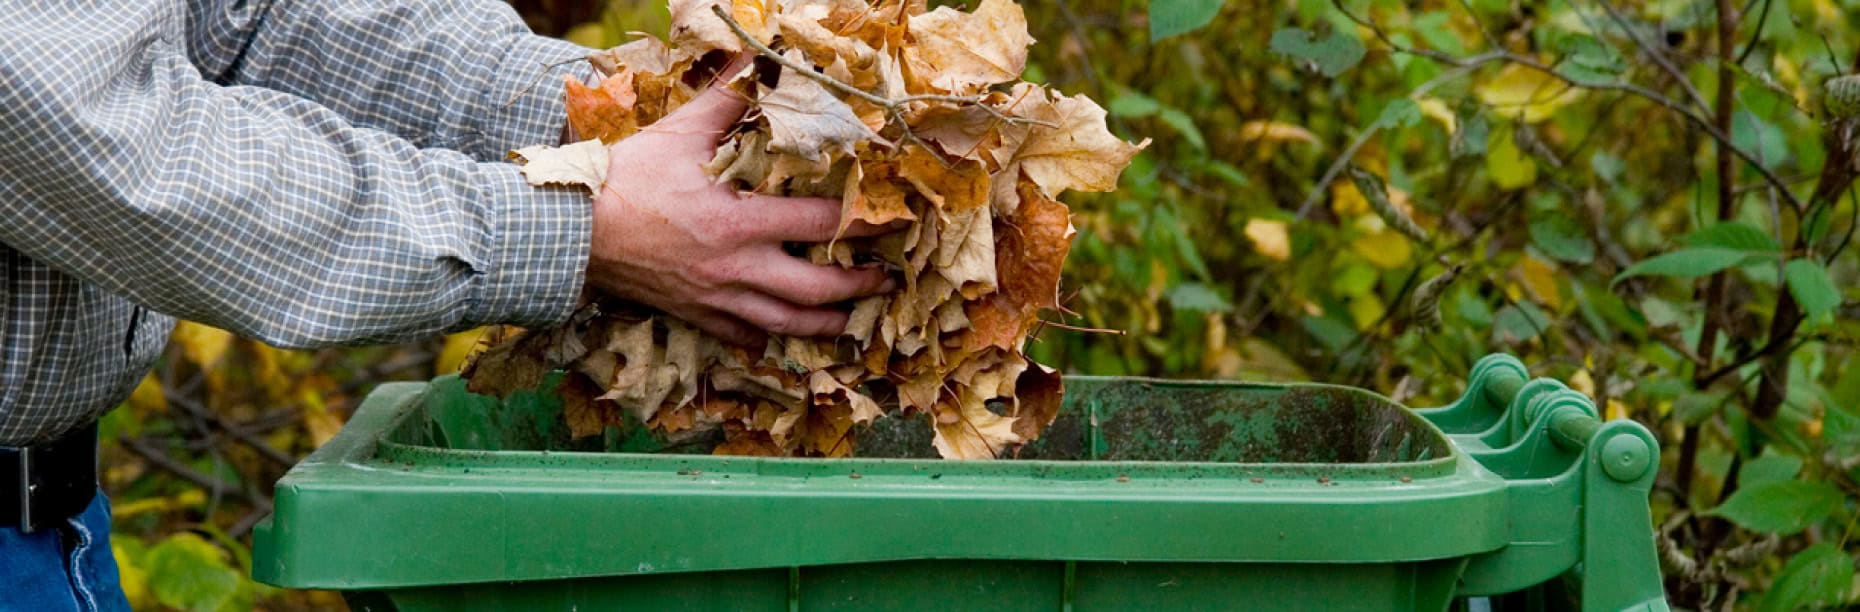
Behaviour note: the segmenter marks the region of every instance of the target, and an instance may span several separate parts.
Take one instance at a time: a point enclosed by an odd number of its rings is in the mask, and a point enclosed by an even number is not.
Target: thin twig
[[[163,451],[148,444],[139,439],[120,434],[119,439],[124,448],[141,457],[154,465],[170,472],[183,479],[210,490],[231,491],[241,491],[243,497],[243,491],[220,479],[200,472],[169,456]]]
[[[1606,0],[1599,0],[1598,4],[1607,12],[1610,17],[1629,37],[1639,47],[1661,68],[1667,72],[1680,86],[1696,106],[1702,111],[1711,108],[1704,97],[1689,80],[1685,75],[1662,51],[1652,44],[1642,39],[1634,27],[1618,9]]]
[[[1364,129],[1339,155],[1314,186],[1294,216],[1295,220],[1304,220],[1322,199],[1329,186],[1347,168],[1354,157],[1382,127],[1377,121]],[[1462,77],[1493,61],[1505,59],[1507,54],[1500,52],[1494,52],[1465,59],[1455,64],[1456,68],[1444,73],[1417,87],[1407,98],[1411,100],[1418,100],[1443,83]]]

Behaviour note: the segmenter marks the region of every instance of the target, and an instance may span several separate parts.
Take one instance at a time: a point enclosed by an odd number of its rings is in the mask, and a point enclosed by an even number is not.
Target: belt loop
[[[35,531],[32,518],[31,503],[35,486],[31,477],[31,452],[30,447],[21,447],[19,454],[20,531],[25,534],[29,534]]]

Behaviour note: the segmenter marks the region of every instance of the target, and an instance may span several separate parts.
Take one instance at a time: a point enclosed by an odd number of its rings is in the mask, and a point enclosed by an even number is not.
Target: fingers
[[[734,344],[746,346],[760,346],[766,338],[766,333],[732,316],[713,311],[684,318],[689,322],[708,334]]]
[[[839,201],[819,198],[787,197],[753,195],[737,202],[743,213],[741,220],[756,235],[773,241],[818,243],[833,240],[839,228],[841,205]]]
[[[720,133],[740,120],[748,109],[748,101],[740,94],[725,87],[720,86],[710,88],[673,112],[658,124],[681,131],[714,131]]]
[[[721,305],[722,309],[743,320],[772,334],[802,337],[836,336],[843,333],[848,317],[847,313],[829,309],[798,306],[755,291],[743,290],[733,294]]]
[[[896,284],[883,269],[877,266],[848,269],[832,266],[817,265],[770,249],[765,255],[756,257],[756,261],[740,268],[747,271],[740,280],[740,285],[798,305],[817,306],[847,301],[893,290]]]

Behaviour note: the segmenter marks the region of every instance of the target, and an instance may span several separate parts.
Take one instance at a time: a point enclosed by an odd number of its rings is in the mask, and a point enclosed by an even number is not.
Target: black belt
[[[93,423],[49,442],[21,448],[0,447],[0,528],[17,528],[27,532],[62,524],[64,520],[81,513],[93,500],[98,484],[97,425]]]

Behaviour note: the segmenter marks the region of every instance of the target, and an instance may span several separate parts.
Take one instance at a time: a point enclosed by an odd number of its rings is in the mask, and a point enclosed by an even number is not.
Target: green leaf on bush
[[[1232,305],[1224,298],[1207,285],[1200,283],[1182,283],[1171,289],[1167,294],[1172,307],[1178,310],[1209,312],[1226,312],[1232,310]]]
[[[1617,283],[1628,278],[1640,276],[1662,276],[1684,278],[1693,278],[1712,274],[1742,264],[1747,260],[1758,259],[1766,256],[1737,249],[1713,246],[1684,248],[1640,261],[1622,272],[1613,281]]]
[[[1747,224],[1731,222],[1717,224],[1703,228],[1687,236],[1683,241],[1690,247],[1715,247],[1745,251],[1771,253],[1780,251],[1781,247],[1772,236]]]
[[[1708,514],[1721,516],[1749,530],[1791,535],[1825,519],[1840,508],[1843,501],[1841,491],[1826,482],[1814,482],[1790,480],[1740,488],[1729,500]]]
[[[1158,41],[1196,30],[1207,25],[1219,12],[1224,0],[1151,0],[1149,11],[1150,28],[1152,41]]]
[[[1386,129],[1410,127],[1419,122],[1422,117],[1422,111],[1417,103],[1407,98],[1398,98],[1391,101],[1381,109],[1375,126]]]
[[[1595,255],[1595,246],[1585,230],[1574,221],[1561,214],[1553,213],[1540,215],[1533,213],[1529,228],[1532,244],[1552,258],[1573,264],[1584,265],[1592,263]]]
[[[165,606],[192,611],[217,611],[235,596],[239,586],[240,573],[229,565],[223,550],[194,534],[183,532],[174,535],[148,550],[144,560],[150,586],[157,600]]]
[[[1502,309],[1494,316],[1493,338],[1497,342],[1508,344],[1518,344],[1535,338],[1550,325],[1548,319],[1541,309],[1529,302],[1520,302]]]
[[[1818,261],[1811,259],[1793,259],[1785,265],[1784,274],[1789,289],[1811,322],[1824,314],[1832,311],[1841,304],[1842,297],[1825,267]]]
[[[1161,109],[1161,104],[1154,99],[1139,93],[1131,92],[1123,92],[1111,101],[1107,109],[1110,115],[1119,117],[1132,118],[1141,118],[1153,115]]]
[[[1186,143],[1198,151],[1206,151],[1207,145],[1202,133],[1192,118],[1184,112],[1174,108],[1164,108],[1159,111],[1158,119],[1182,136]]]
[[[1740,471],[1739,486],[1747,487],[1776,482],[1792,481],[1799,474],[1804,464],[1804,459],[1785,454],[1772,447],[1768,449],[1760,456],[1743,465]]]
[[[1275,32],[1270,41],[1270,47],[1273,52],[1309,61],[1325,76],[1335,78],[1360,62],[1366,53],[1366,48],[1357,38],[1346,33],[1334,31],[1321,37],[1309,31],[1297,28],[1285,28]],[[1182,0],[1191,2],[1206,0]]]
[[[1721,410],[1725,402],[1725,396],[1721,393],[1686,393],[1675,400],[1673,408],[1673,416],[1685,425],[1690,426],[1701,424]]]
[[[1789,611],[1805,609],[1832,609],[1840,607],[1849,600],[1846,592],[1852,585],[1855,572],[1853,558],[1834,544],[1824,542],[1798,552],[1778,573],[1769,590],[1755,608],[1761,611]]]

